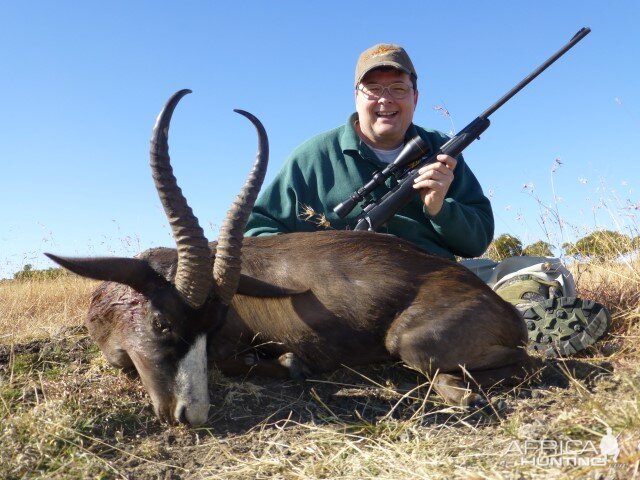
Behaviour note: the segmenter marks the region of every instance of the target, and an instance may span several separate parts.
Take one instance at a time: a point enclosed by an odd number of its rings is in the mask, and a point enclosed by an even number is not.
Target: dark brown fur
[[[235,373],[252,371],[279,376],[292,374],[291,358],[295,358],[295,372],[326,372],[342,365],[357,365],[396,359],[429,375],[442,373],[435,384],[436,389],[449,403],[464,404],[479,401],[479,397],[469,394],[459,376],[462,367],[472,372],[521,374],[529,361],[523,349],[527,336],[524,323],[516,309],[502,299],[470,271],[454,262],[424,253],[409,243],[392,236],[365,232],[343,232],[327,231],[252,238],[245,238],[242,251],[242,280],[224,326],[209,337],[209,357],[225,371]],[[111,360],[120,350],[104,340],[131,337],[120,333],[112,336],[115,317],[119,317],[117,328],[128,330],[143,309],[138,294],[126,287],[108,284],[99,288],[92,301],[88,321],[91,332]],[[176,252],[170,249],[153,249],[139,255],[170,281],[175,271]]]

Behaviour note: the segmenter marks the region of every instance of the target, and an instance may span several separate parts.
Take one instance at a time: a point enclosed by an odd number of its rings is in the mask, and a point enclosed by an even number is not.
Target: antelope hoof
[[[479,414],[485,417],[490,418],[494,417],[505,411],[507,406],[505,400],[496,400],[492,401],[485,398],[478,394],[474,394],[475,398],[471,399],[468,405],[469,410],[474,414]]]
[[[483,411],[487,410],[487,414],[490,409],[490,403],[487,399],[480,395],[473,392],[468,398],[467,407],[470,411]]]
[[[279,357],[278,360],[281,366],[288,370],[290,378],[298,380],[303,380],[311,375],[311,371],[295,354],[291,352],[287,352]]]

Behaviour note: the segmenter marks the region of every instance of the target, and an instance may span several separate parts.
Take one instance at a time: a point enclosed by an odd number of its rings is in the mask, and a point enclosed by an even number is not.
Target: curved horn
[[[228,212],[226,217],[220,229],[213,271],[213,276],[217,295],[223,304],[228,305],[237,289],[241,271],[241,250],[244,231],[249,215],[259,192],[267,169],[269,148],[266,131],[260,121],[253,115],[245,111],[236,109],[234,111],[248,118],[254,125],[257,131],[259,143],[257,155],[252,169],[245,183]]]
[[[168,132],[173,111],[182,97],[192,92],[185,88],[177,92],[170,98],[156,120],[151,140],[150,155],[150,162],[155,185],[171,227],[173,236],[177,246],[178,256],[178,264],[174,283],[176,288],[188,304],[195,308],[202,306],[207,299],[212,283],[211,275],[212,261],[208,242],[202,229],[182,193],[173,174],[168,151]]]

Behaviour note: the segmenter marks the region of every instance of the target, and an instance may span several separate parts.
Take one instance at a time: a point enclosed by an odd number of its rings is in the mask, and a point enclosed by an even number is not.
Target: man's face
[[[410,75],[393,69],[390,70],[374,70],[367,73],[356,91],[356,109],[358,114],[359,122],[356,126],[356,130],[362,139],[368,144],[376,148],[385,149],[392,149],[397,147],[403,142],[405,134],[412,121],[418,98],[418,91],[411,89],[407,97],[400,99],[394,98],[387,88],[379,98],[369,96],[360,90],[361,85],[378,84],[385,87],[398,82],[412,87]]]

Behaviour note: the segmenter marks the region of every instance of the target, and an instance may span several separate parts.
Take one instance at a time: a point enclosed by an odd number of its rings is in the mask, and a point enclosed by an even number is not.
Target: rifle
[[[588,34],[592,30],[588,27],[584,27],[574,35],[570,41],[468,125],[444,144],[437,152],[430,154],[429,149],[422,138],[417,135],[409,140],[394,162],[390,164],[382,170],[375,173],[370,181],[337,206],[333,210],[340,218],[344,218],[360,201],[366,201],[366,197],[379,185],[383,184],[391,175],[399,176],[397,185],[383,196],[378,202],[371,201],[365,205],[354,230],[367,230],[374,231],[394,216],[396,212],[410,202],[416,192],[413,186],[415,178],[419,175],[418,171],[425,165],[435,162],[438,154],[445,154],[455,158],[485,131],[490,125],[489,116],[497,110],[523,88]],[[404,167],[411,166],[406,173],[402,173]],[[410,165],[418,160],[417,166]]]

